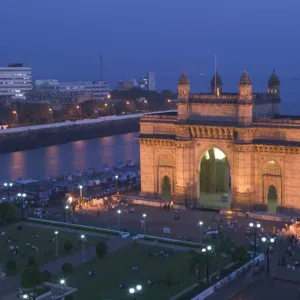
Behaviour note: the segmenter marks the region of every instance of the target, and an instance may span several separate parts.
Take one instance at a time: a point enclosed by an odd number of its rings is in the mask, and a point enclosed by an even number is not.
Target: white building
[[[92,82],[84,82],[64,83],[60,83],[58,84],[58,88],[60,92],[77,92],[81,94],[89,94],[93,96],[93,98],[107,98],[109,94],[109,86],[107,82],[105,81],[94,81]]]
[[[10,98],[17,99],[15,100],[21,99],[19,100],[25,99],[25,93],[32,90],[32,73],[31,68],[25,67],[21,64],[9,64],[8,67],[0,67],[0,96],[4,96]]]
[[[146,76],[141,78],[138,82],[138,87],[142,89],[152,91],[156,91],[156,84],[155,73],[153,72],[149,72]]]

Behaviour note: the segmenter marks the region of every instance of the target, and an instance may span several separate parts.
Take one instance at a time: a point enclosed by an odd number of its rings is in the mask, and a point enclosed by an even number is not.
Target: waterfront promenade
[[[164,111],[157,111],[137,114],[133,114],[118,116],[113,116],[101,117],[94,119],[87,119],[74,121],[70,121],[55,123],[39,125],[32,126],[20,127],[6,129],[0,130],[0,135],[19,133],[31,131],[34,131],[48,129],[52,129],[61,127],[76,126],[82,126],[87,125],[104,122],[111,121],[117,121],[122,120],[139,118],[143,115],[159,113],[165,113],[176,112],[176,110],[166,110]]]

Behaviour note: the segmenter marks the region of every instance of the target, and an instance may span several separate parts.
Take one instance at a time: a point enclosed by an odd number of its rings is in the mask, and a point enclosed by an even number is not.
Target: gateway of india
[[[268,202],[273,200],[275,208],[285,209],[300,208],[300,122],[300,118],[280,115],[280,81],[274,70],[269,79],[266,93],[253,93],[251,77],[245,70],[241,76],[238,86],[238,93],[223,93],[223,81],[217,71],[211,81],[211,93],[194,94],[190,92],[190,81],[187,75],[183,70],[178,82],[178,109],[176,113],[153,114],[142,116],[140,123],[140,138],[141,195],[145,197],[154,197],[162,200],[168,194],[170,200],[187,205],[204,204],[209,204],[210,198],[212,204],[227,202],[232,207],[247,210],[257,207],[268,210]]]

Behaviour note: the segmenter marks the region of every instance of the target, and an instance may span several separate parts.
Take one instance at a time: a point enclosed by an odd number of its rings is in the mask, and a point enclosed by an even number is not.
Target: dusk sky
[[[210,77],[213,72],[213,54],[217,52],[218,69],[225,78],[231,78],[237,81],[245,66],[252,76],[268,76],[274,67],[281,78],[300,75],[300,0],[253,0],[249,1],[237,0],[147,0],[54,0],[50,1],[36,0],[0,0],[0,65],[5,66],[11,62],[22,62],[27,66],[31,66],[34,78],[53,78],[62,81],[91,80],[100,79],[100,52],[104,56],[104,76],[113,87],[119,79],[139,78],[150,70],[157,74],[158,88],[174,88],[181,69],[185,69],[195,81],[203,73]]]

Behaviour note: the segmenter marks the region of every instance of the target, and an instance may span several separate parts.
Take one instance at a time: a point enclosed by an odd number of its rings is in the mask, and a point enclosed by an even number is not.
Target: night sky
[[[89,80],[100,79],[100,53],[103,53],[105,77],[113,87],[119,79],[139,78],[148,71],[153,71],[157,74],[158,88],[174,88],[180,72],[184,67],[195,83],[204,74],[210,79],[213,73],[214,52],[217,52],[218,69],[225,80],[237,82],[245,66],[253,78],[267,78],[274,67],[281,78],[289,78],[300,74],[300,0],[294,0],[184,0],[53,0],[49,1],[39,0],[0,0],[0,65],[5,66],[11,62],[21,62],[33,68],[33,78],[53,78],[62,81]]]

